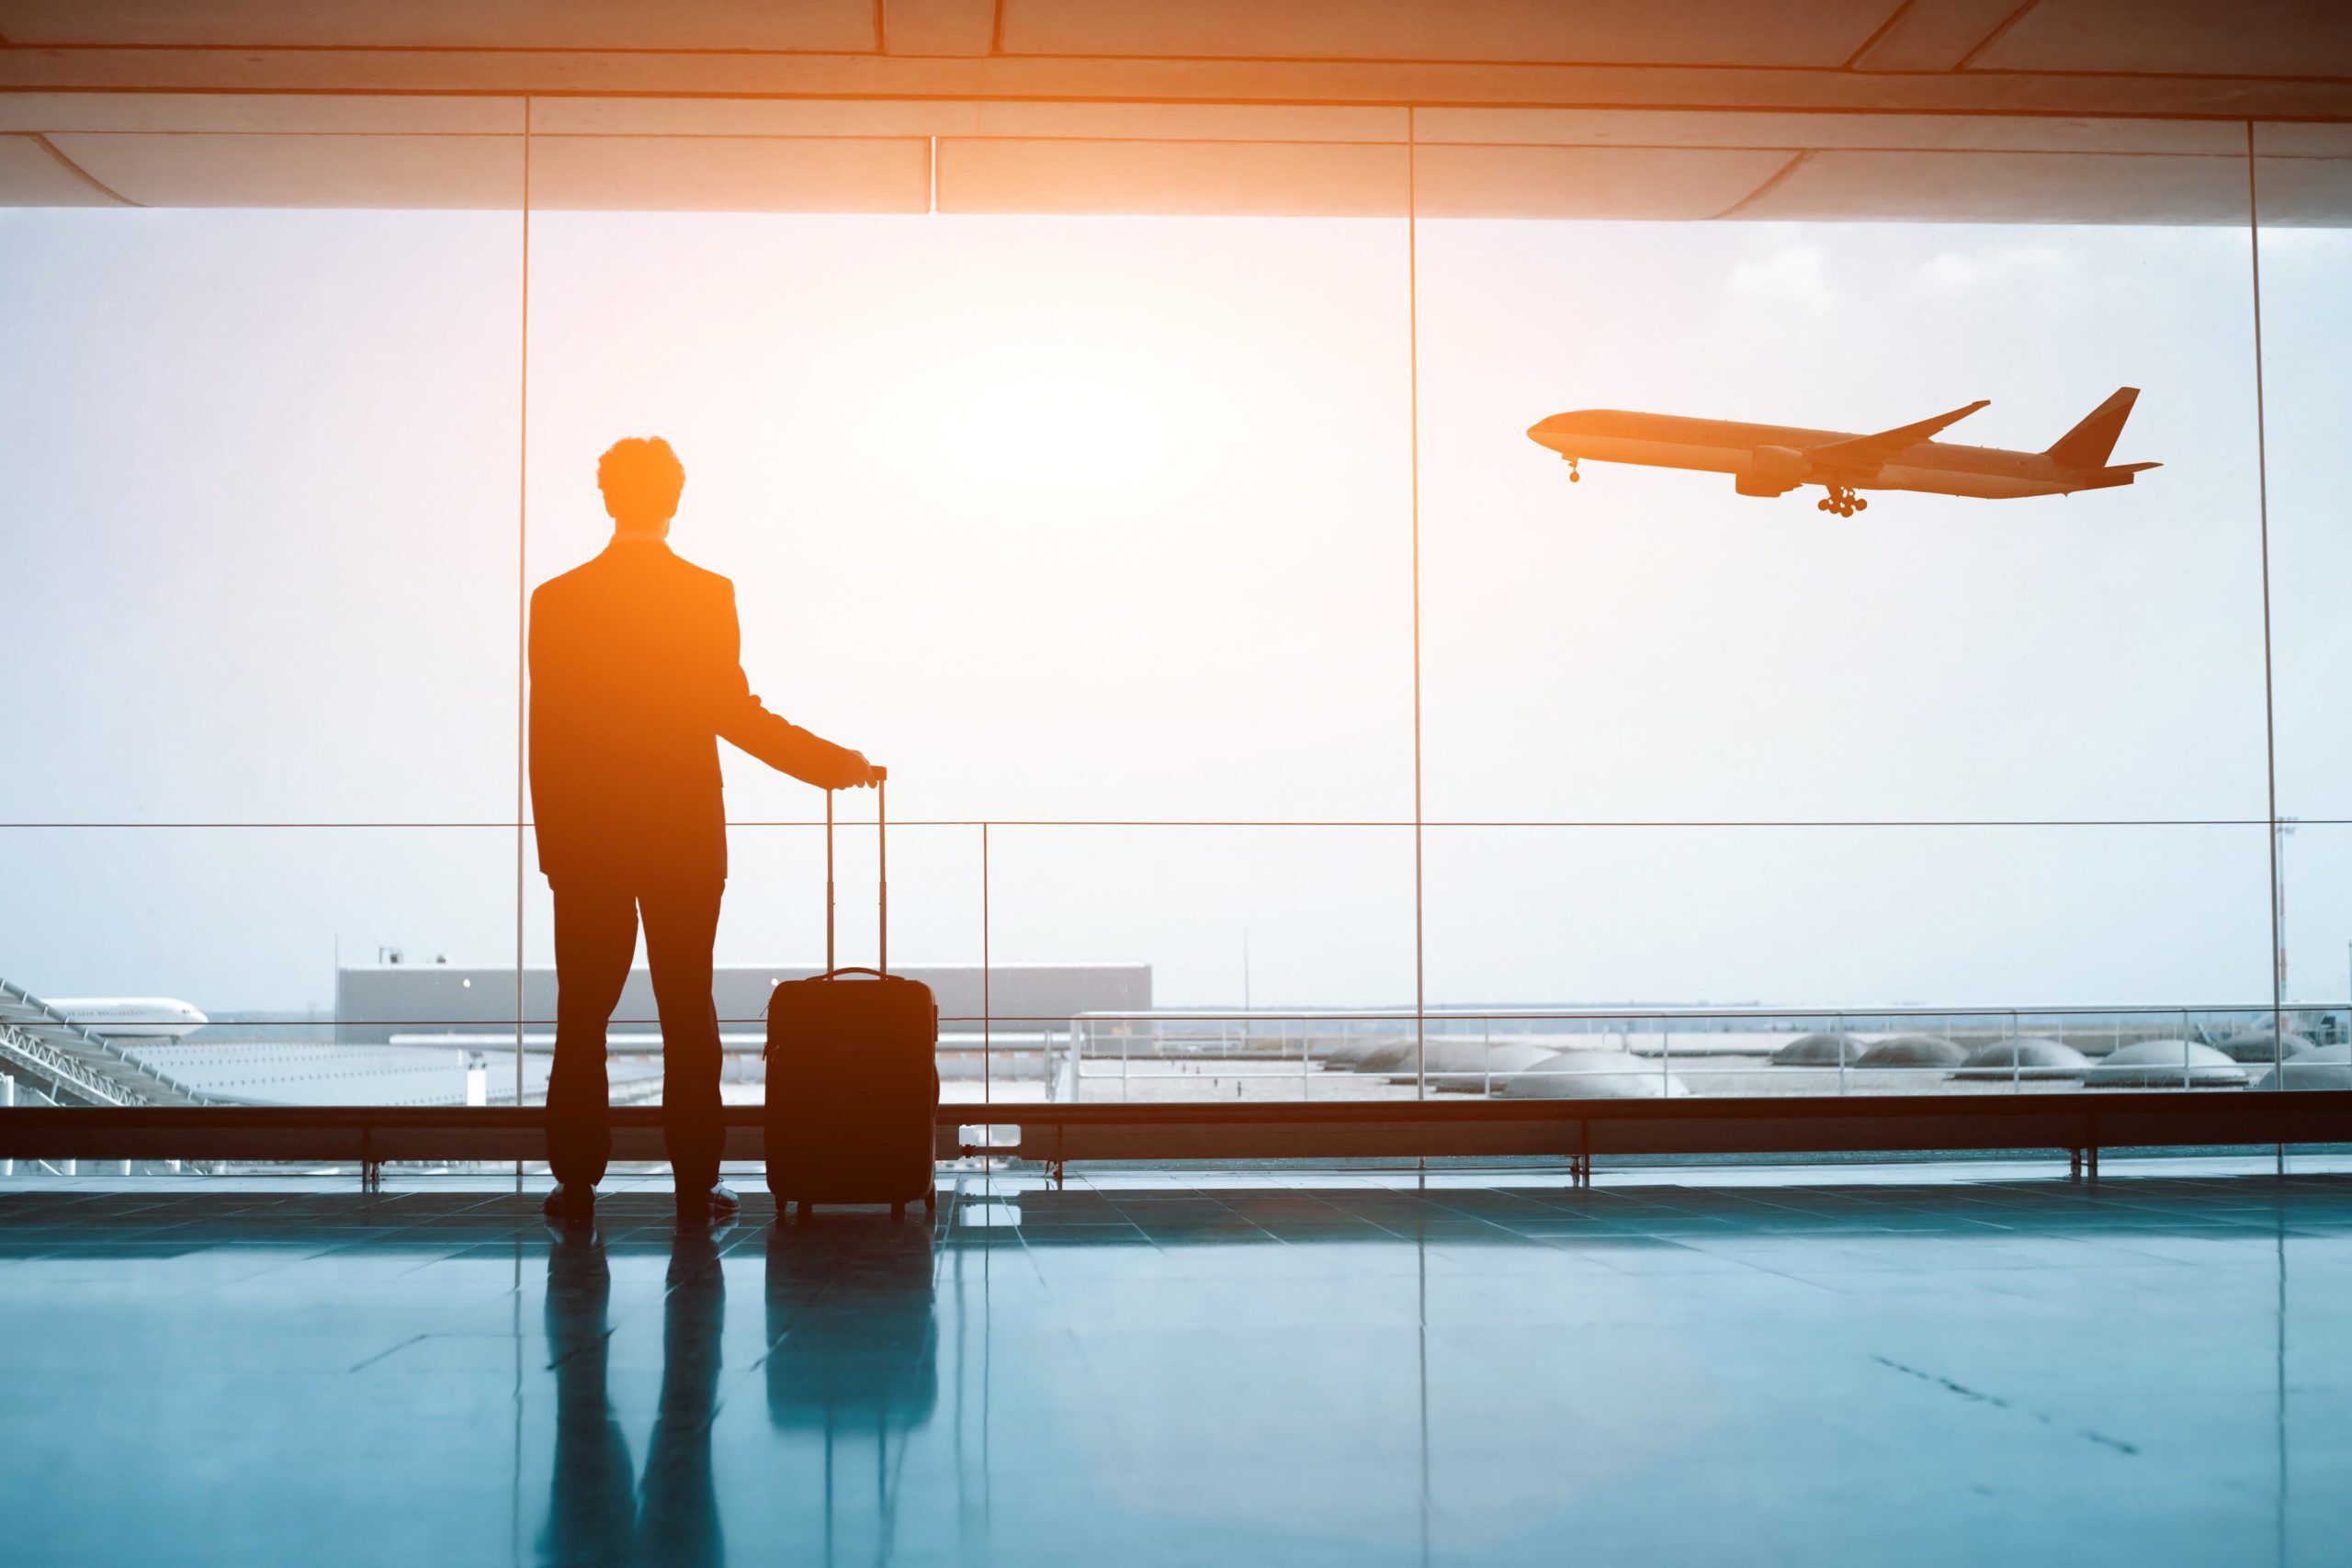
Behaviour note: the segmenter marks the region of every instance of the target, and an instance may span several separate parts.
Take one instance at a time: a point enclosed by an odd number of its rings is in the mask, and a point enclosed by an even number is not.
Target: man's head
[[[664,439],[655,438],[623,438],[602,454],[597,477],[607,511],[621,536],[665,537],[685,481],[682,464]]]

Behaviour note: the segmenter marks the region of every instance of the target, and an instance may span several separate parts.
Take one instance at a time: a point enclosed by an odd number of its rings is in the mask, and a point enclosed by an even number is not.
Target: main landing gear
[[[1574,457],[1567,457],[1566,460],[1570,468],[1569,479],[1572,483],[1580,481],[1580,473],[1577,467],[1578,459]]]
[[[1841,516],[1852,516],[1857,511],[1866,510],[1869,503],[1849,487],[1831,483],[1828,496],[1816,503],[1817,510],[1834,513]]]

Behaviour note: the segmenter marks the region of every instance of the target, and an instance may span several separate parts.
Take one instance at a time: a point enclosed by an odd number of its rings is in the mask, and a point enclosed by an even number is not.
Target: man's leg
[[[717,1181],[725,1135],[719,1085],[721,1053],[713,992],[713,950],[724,884],[721,878],[704,883],[646,890],[640,895],[650,968],[662,1035],[664,1132],[677,1191],[682,1196],[705,1192]]]
[[[565,880],[552,884],[558,983],[556,1043],[547,1097],[550,1167],[558,1182],[594,1185],[605,1175],[609,1155],[606,1027],[626,983],[636,948],[638,909],[627,888],[595,881]]]

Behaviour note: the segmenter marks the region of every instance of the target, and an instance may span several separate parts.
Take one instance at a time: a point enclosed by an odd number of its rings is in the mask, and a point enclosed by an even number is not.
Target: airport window
[[[2047,210],[1819,217],[1795,197],[1754,221],[1469,216],[1451,153],[1426,148],[1408,192],[1370,179],[1341,217],[531,210],[527,269],[515,211],[15,211],[0,220],[16,383],[0,444],[21,504],[9,547],[30,594],[17,623],[40,674],[0,689],[11,730],[46,738],[0,785],[22,898],[6,910],[6,977],[36,997],[184,1001],[204,1023],[83,1024],[209,1100],[499,1102],[544,1091],[551,914],[518,788],[523,594],[602,544],[595,456],[619,434],[664,434],[686,464],[678,548],[739,581],[745,665],[770,705],[892,765],[892,958],[940,986],[949,1100],[1383,1100],[1498,1094],[2079,1091],[2122,1049],[2148,1046],[2150,1084],[2259,1086],[2287,1048],[2261,1039],[2276,975],[2298,1046],[2342,1041],[2352,845],[2337,806],[2344,231],[2313,220],[2301,141],[2174,159],[2181,191],[2082,221],[2070,186],[2032,187]],[[731,1098],[756,1099],[763,990],[821,955],[823,849],[816,794],[730,752],[731,880],[717,953]],[[1885,432],[2071,463],[2067,499],[1995,500],[1955,480],[1886,480]],[[865,962],[876,916],[870,799],[841,802],[838,956]],[[659,1033],[640,973],[615,1021],[616,1080],[657,1096]],[[1646,416],[1736,423],[1734,461],[1634,451]],[[1806,468],[1830,444],[1875,464],[1856,491]]]

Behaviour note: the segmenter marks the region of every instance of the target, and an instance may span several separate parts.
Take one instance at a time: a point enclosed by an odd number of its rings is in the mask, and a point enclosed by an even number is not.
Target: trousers
[[[721,1051],[713,991],[713,950],[725,883],[723,876],[667,885],[660,879],[569,875],[552,882],[558,984],[556,1042],[547,1096],[550,1166],[559,1182],[594,1184],[603,1179],[610,1151],[606,1030],[632,967],[641,917],[662,1042],[664,1138],[678,1192],[704,1191],[716,1182],[726,1134],[719,1089]]]

